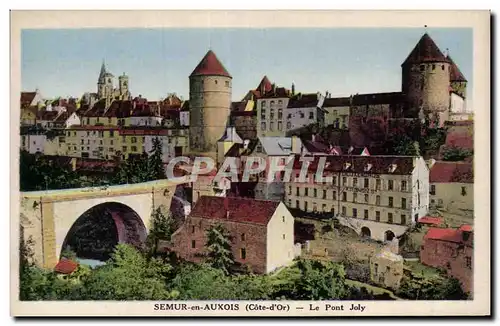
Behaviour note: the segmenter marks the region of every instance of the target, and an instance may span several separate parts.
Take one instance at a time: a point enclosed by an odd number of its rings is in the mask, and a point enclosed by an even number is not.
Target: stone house
[[[473,228],[469,225],[462,225],[459,229],[451,228],[430,228],[424,237],[424,241],[420,251],[420,259],[423,264],[445,270],[449,276],[452,276],[460,281],[465,292],[471,292],[473,285]]]
[[[370,277],[371,281],[376,283],[383,287],[388,288],[397,289],[400,285],[401,280],[403,276],[404,260],[402,256],[398,254],[398,241],[395,237],[388,245],[371,257],[370,262]]]
[[[232,252],[236,262],[249,267],[254,273],[269,273],[281,267],[290,265],[298,253],[294,244],[294,218],[283,203],[277,202],[234,197],[228,198],[203,196],[197,202],[184,223],[172,236],[169,248],[176,252],[179,257],[192,262],[201,262],[206,251],[207,231],[213,225],[220,224],[229,232],[232,245]]]

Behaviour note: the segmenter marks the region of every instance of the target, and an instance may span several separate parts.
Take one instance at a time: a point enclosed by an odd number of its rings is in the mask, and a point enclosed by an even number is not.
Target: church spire
[[[99,76],[99,81],[104,80],[106,73],[105,61],[103,58],[101,68]]]

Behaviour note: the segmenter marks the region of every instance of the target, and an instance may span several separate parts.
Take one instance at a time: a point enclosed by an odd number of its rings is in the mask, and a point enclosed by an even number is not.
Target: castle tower
[[[225,132],[228,118],[229,119],[232,90],[232,78],[216,56],[214,52],[210,50],[196,67],[189,77],[190,91],[189,99],[190,107],[190,152],[206,155],[216,159],[217,143],[220,138]]]
[[[450,102],[450,63],[427,33],[425,33],[411,52],[402,65],[402,90],[407,96],[411,111],[410,115],[417,116],[421,109],[424,114],[433,118],[439,117],[440,124],[443,124],[448,117]]]
[[[130,95],[129,88],[129,78],[124,72],[122,75],[118,77],[119,83],[119,93],[120,99],[124,100],[128,99]]]
[[[446,56],[448,57],[446,57],[450,64],[450,82],[451,90],[462,97],[464,100],[466,97],[467,81],[464,76],[461,72],[458,67],[449,55]]]

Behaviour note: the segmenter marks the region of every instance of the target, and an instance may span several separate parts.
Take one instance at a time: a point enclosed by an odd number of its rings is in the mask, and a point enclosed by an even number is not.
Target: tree
[[[153,140],[153,147],[150,153],[151,154],[148,161],[149,165],[149,171],[151,175],[151,180],[165,179],[165,172],[163,162],[162,142],[156,137]]]
[[[232,254],[231,245],[231,241],[230,236],[226,229],[220,224],[216,224],[207,229],[207,240],[206,247],[208,252],[207,257],[208,255],[207,261],[213,268],[220,269],[224,274],[228,275],[230,270],[234,265],[234,258]]]
[[[141,253],[131,246],[123,244],[118,244],[109,262],[104,266],[96,268],[91,274],[83,283],[84,287],[84,293],[83,295],[86,300],[166,300],[171,298],[176,293],[168,292],[165,285],[168,273],[172,270],[171,266],[154,258],[148,261]]]
[[[444,149],[443,154],[443,160],[446,161],[463,161],[464,159],[473,155],[473,151],[466,149],[455,147],[448,147]]]
[[[153,211],[151,218],[151,227],[148,236],[147,243],[150,250],[150,254],[156,255],[157,251],[158,245],[159,240],[170,240],[172,235],[175,229],[174,221],[170,212],[166,214],[162,213],[161,207],[159,207]]]
[[[321,300],[342,299],[347,296],[349,290],[345,283],[345,272],[343,266],[329,261],[325,262],[321,261],[305,260],[299,260],[297,264],[298,267],[301,272],[301,277],[299,278],[293,295],[295,300]]]
[[[392,141],[393,145],[393,150],[396,155],[415,156],[420,156],[420,150],[418,142],[413,141],[409,136],[405,135],[396,135]]]

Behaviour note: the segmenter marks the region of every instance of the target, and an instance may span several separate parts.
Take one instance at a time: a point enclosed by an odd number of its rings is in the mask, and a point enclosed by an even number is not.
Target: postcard
[[[487,316],[491,315],[490,194],[490,15],[489,11],[11,11],[11,289],[12,316],[167,316],[334,317],[388,316],[430,316]]]

